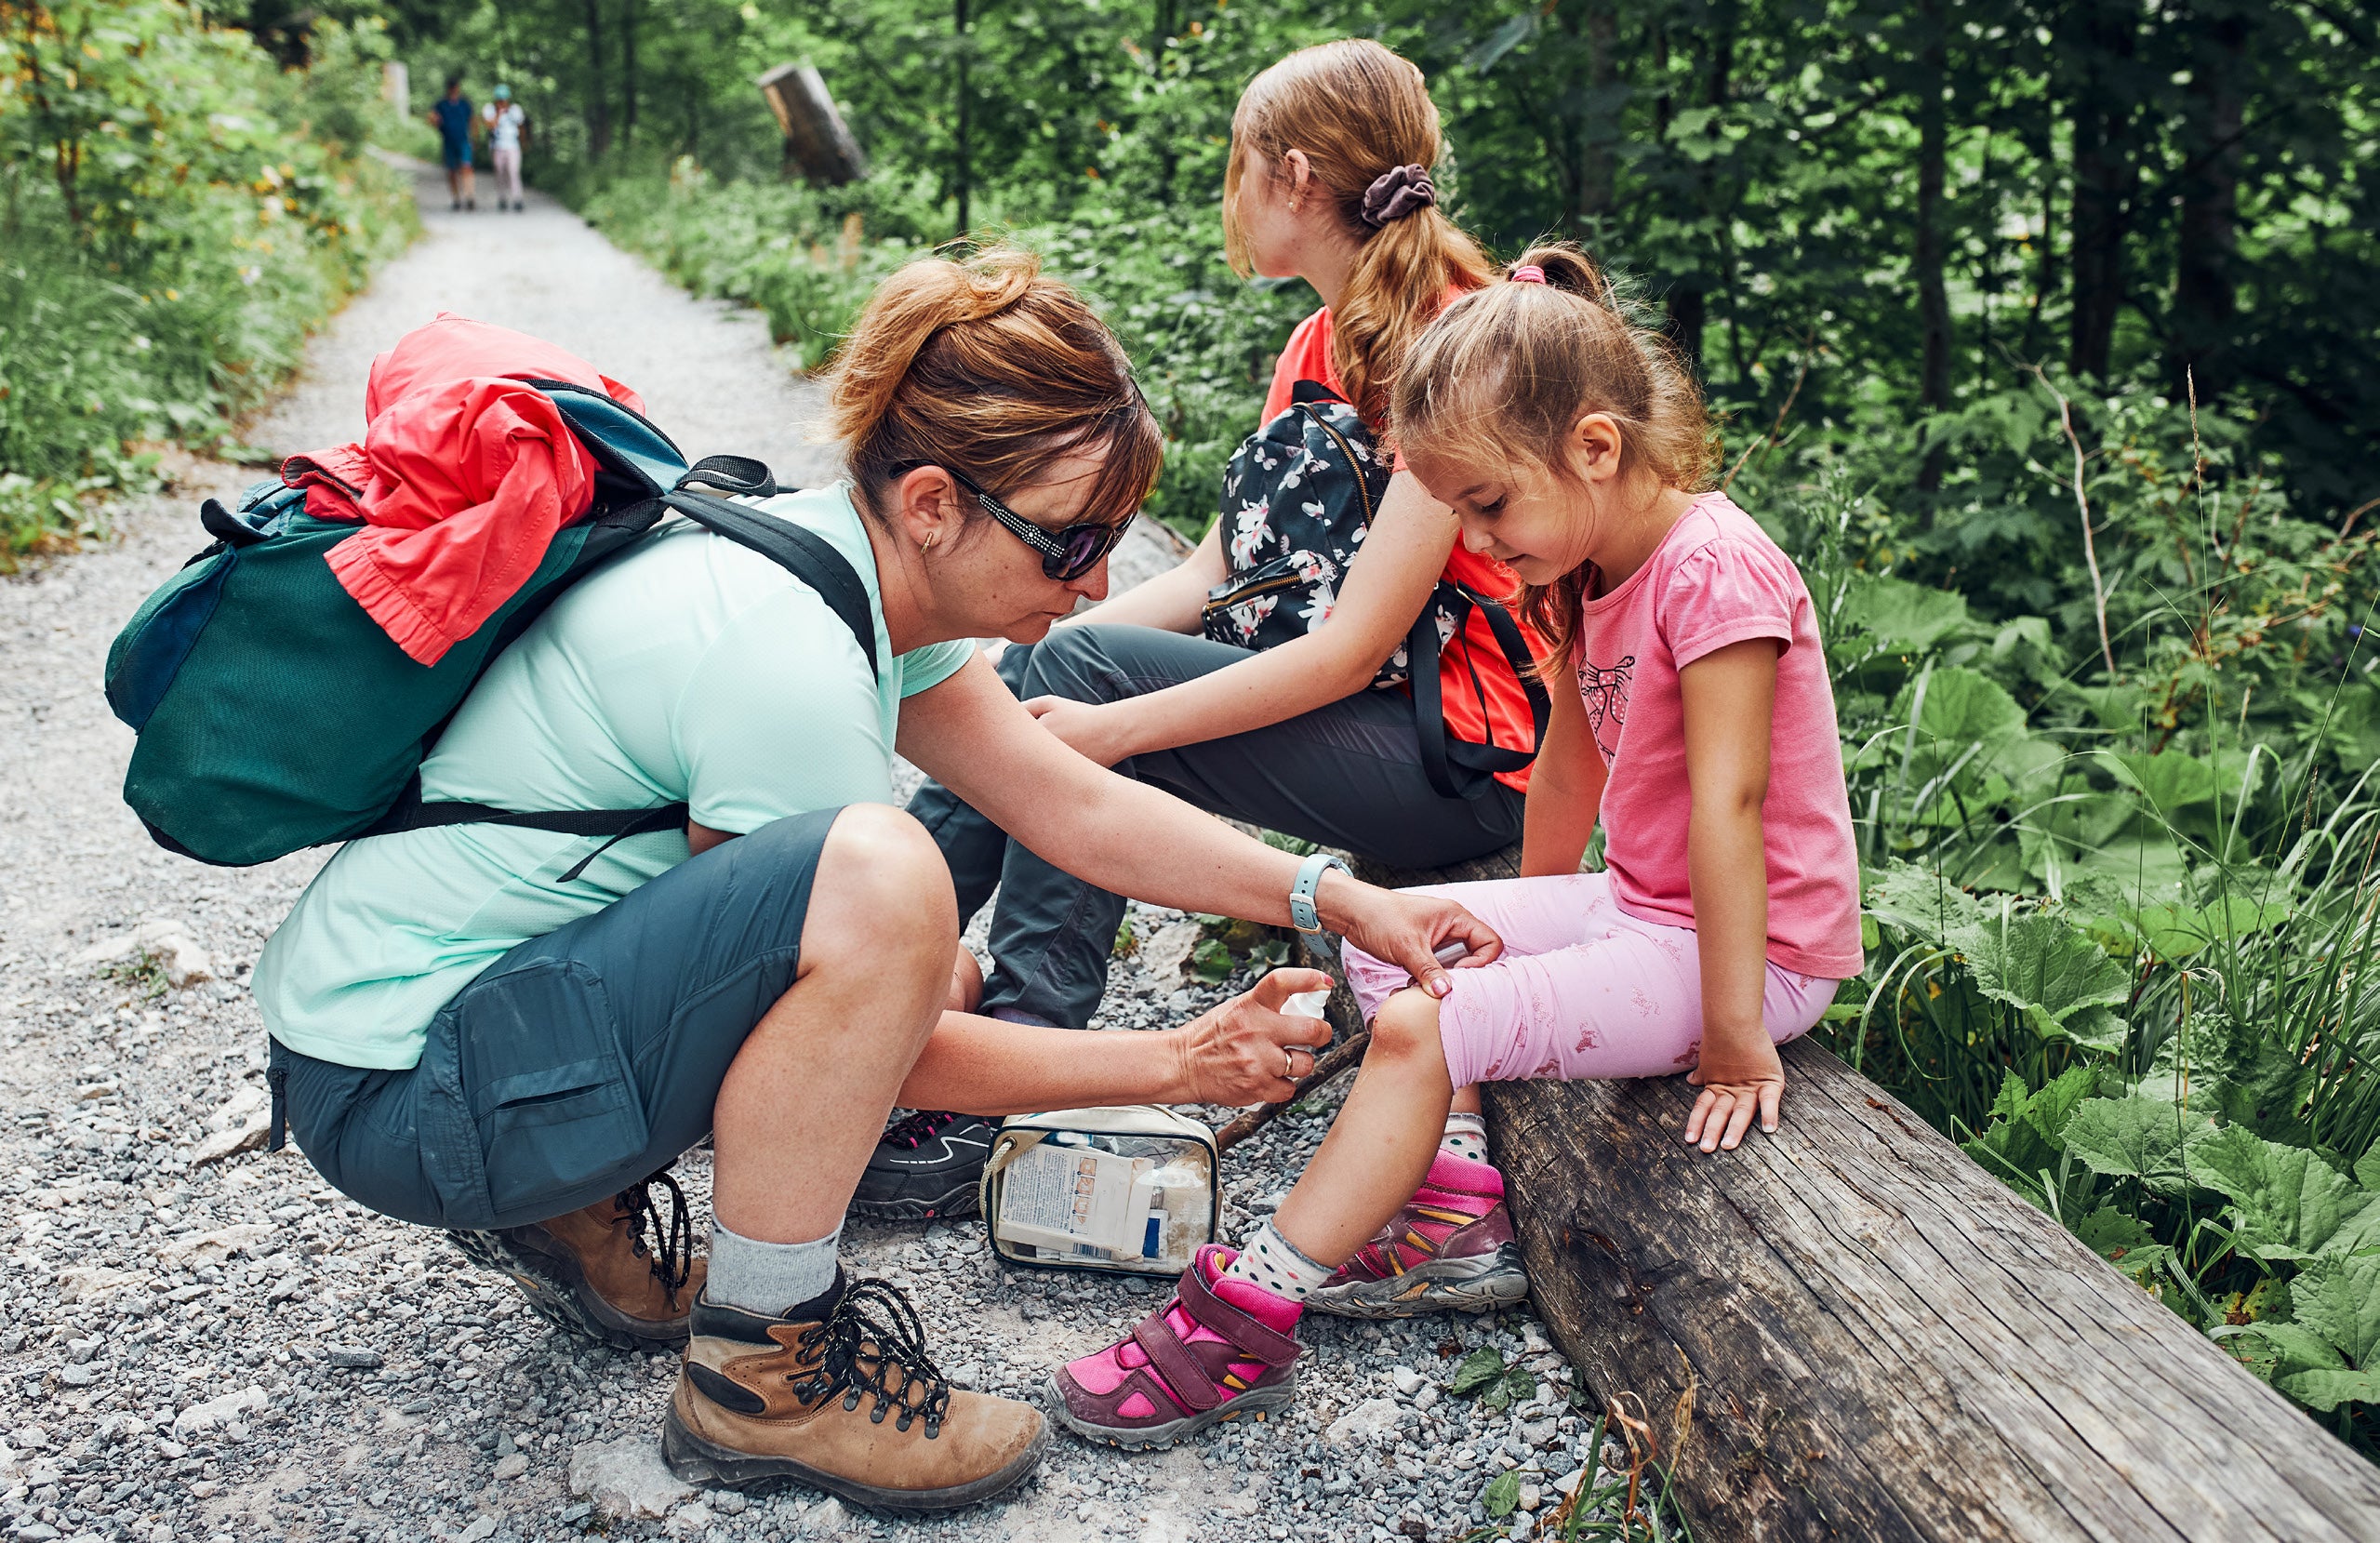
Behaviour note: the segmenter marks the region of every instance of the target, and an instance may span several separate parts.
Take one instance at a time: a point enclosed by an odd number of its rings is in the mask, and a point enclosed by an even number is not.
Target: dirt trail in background
[[[438,1233],[374,1216],[326,1188],[298,1151],[195,1161],[260,1133],[264,1035],[243,983],[259,948],[321,861],[313,853],[247,870],[207,869],[155,848],[116,796],[132,736],[109,714],[99,687],[107,643],[142,598],[204,542],[193,512],[201,497],[234,494],[253,471],[184,459],[171,493],[124,512],[121,541],[0,586],[0,1522],[19,1540],[425,1538],[505,1543],[585,1534],[763,1540],[842,1536],[1044,1540],[1449,1537],[1467,1529],[1483,1480],[1517,1463],[1533,1484],[1574,1470],[1581,1439],[1566,1408],[1549,1400],[1495,1414],[1439,1395],[1454,1355],[1490,1342],[1558,1382],[1566,1373],[1525,1315],[1375,1326],[1313,1320],[1302,1407],[1288,1419],[1137,1458],[1059,1440],[1039,1479],[1007,1502],[941,1522],[872,1523],[808,1491],[692,1496],[659,1469],[654,1434],[676,1371],[672,1358],[619,1356],[548,1330],[502,1279],[466,1267]],[[543,198],[524,213],[449,214],[434,172],[422,175],[428,233],[314,342],[299,378],[246,437],[283,453],[337,443],[361,431],[363,380],[373,354],[444,309],[552,338],[634,386],[690,453],[755,453],[790,483],[831,476],[832,459],[802,436],[820,393],[787,375],[756,316],[689,299]],[[845,1261],[910,1288],[954,1380],[1030,1397],[1051,1361],[1103,1344],[1154,1305],[1149,1284],[996,1268],[972,1225],[851,1228]],[[1226,1163],[1226,1236],[1270,1206],[1321,1136],[1323,1116],[1285,1117]],[[1221,993],[1158,984],[1123,964],[1101,1021],[1113,1029],[1168,1023]],[[113,962],[140,939],[195,972],[179,986]],[[703,1220],[706,1153],[680,1164]]]

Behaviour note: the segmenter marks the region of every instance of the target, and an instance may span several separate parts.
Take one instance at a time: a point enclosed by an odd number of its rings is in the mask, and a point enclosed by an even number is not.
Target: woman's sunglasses
[[[946,465],[943,469],[971,494],[990,515],[1040,554],[1045,578],[1068,582],[1087,573],[1110,553],[1129,528],[1129,520],[1118,524],[1081,523],[1050,532],[1014,512],[963,473]]]

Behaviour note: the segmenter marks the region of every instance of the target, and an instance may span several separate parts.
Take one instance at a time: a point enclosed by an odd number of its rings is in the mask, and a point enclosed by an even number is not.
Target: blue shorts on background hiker
[[[445,99],[441,97],[432,106],[441,138],[444,165],[449,171],[472,166],[471,126],[473,120],[472,105],[467,98]]]

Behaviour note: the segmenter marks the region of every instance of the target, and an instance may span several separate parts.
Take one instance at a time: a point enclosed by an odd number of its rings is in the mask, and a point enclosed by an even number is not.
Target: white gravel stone
[[[1343,1444],[1370,1439],[1397,1430],[1403,1411],[1392,1399],[1374,1398],[1363,1402],[1333,1422],[1325,1432],[1325,1439],[1333,1444]]]
[[[243,1423],[241,1416],[269,1408],[272,1402],[261,1387],[251,1384],[241,1390],[185,1407],[174,1418],[172,1429],[177,1438],[184,1439]]]
[[[606,1443],[586,1443],[573,1451],[567,1483],[571,1495],[590,1500],[600,1513],[619,1520],[660,1517],[695,1493],[694,1487],[674,1476],[662,1460],[658,1439],[650,1434]]]

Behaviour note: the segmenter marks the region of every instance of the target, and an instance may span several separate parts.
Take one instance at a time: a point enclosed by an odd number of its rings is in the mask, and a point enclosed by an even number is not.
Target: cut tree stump
[[[2380,1540],[2380,1471],[1871,1083],[1806,1040],[1785,1050],[1789,1080],[1779,1134],[1750,1137],[1737,1152],[1705,1157],[1680,1138],[1695,1091],[1683,1081],[1490,1084],[1484,1090],[1491,1136],[1539,1312],[1591,1391],[1648,1421],[1678,1504],[1699,1539],[2052,1543],[2056,1540],[2322,1543]],[[1364,868],[1363,878],[1401,885],[1509,876],[1518,850],[1428,874]]]

